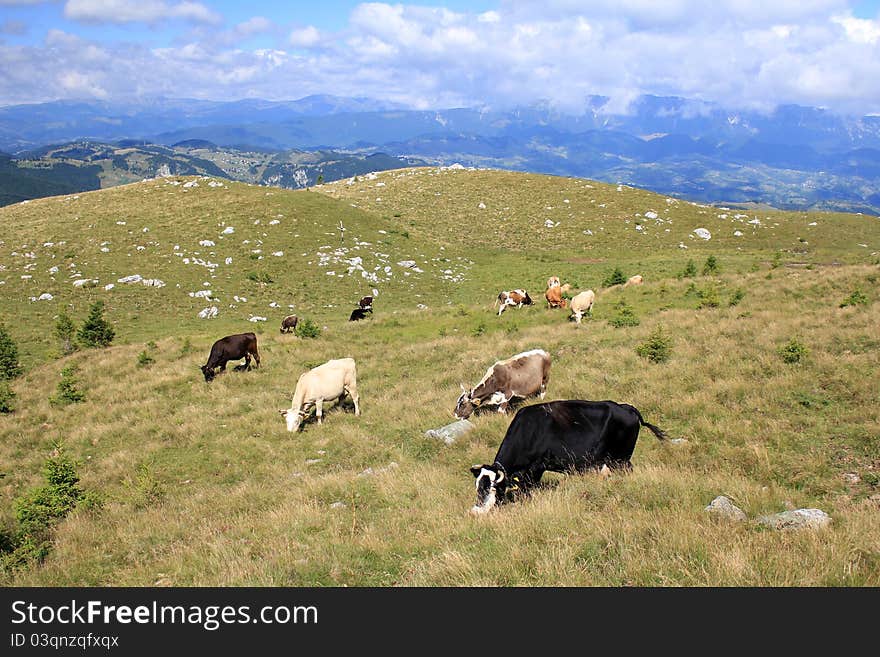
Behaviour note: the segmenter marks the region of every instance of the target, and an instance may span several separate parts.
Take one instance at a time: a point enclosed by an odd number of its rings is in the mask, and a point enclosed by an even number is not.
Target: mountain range
[[[333,153],[330,158],[398,157],[406,161],[486,167],[587,178],[642,187],[659,193],[705,202],[749,205],[770,205],[786,209],[823,209],[880,214],[880,116],[847,117],[819,108],[783,105],[768,113],[728,109],[715,104],[674,97],[643,96],[624,111],[609,111],[607,97],[589,97],[580,114],[563,113],[546,104],[507,110],[480,108],[416,110],[372,99],[310,96],[289,102],[246,100],[231,102],[167,99],[131,104],[57,102],[0,108],[0,148],[18,160],[31,159],[46,145],[86,140],[92,143],[117,143],[121,140],[140,140],[142,147],[180,149],[183,143],[187,158],[196,156],[186,144],[205,144],[210,152],[225,151],[229,160],[243,153],[272,154],[289,163],[291,151],[300,159],[322,160],[302,153]],[[252,181],[296,187],[278,171],[277,178]],[[344,166],[334,173],[320,174],[326,180],[353,174]],[[250,180],[227,171],[227,177]]]

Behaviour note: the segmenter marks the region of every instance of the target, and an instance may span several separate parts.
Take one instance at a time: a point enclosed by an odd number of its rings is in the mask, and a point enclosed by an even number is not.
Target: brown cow
[[[284,317],[281,324],[280,333],[288,333],[292,330],[295,330],[298,322],[298,317],[295,315],[289,315]]]
[[[562,287],[558,285],[549,288],[545,292],[545,297],[548,303],[548,308],[566,308],[568,304],[567,300],[563,296]]]
[[[454,413],[460,419],[467,419],[477,407],[497,404],[499,413],[506,412],[513,397],[524,398],[537,394],[543,399],[549,378],[550,356],[545,350],[536,349],[518,354],[506,360],[498,361],[488,369],[482,380],[468,392],[462,384],[462,393],[458,400]]]
[[[510,291],[502,291],[498,296],[495,305],[501,304],[498,313],[499,317],[503,313],[507,306],[520,308],[524,305],[532,305],[533,302],[526,291],[522,289],[518,289]]]
[[[250,370],[251,357],[252,355],[258,368],[260,364],[260,358],[257,348],[257,338],[253,332],[231,335],[216,341],[212,346],[207,363],[200,367],[207,383],[215,378],[215,368],[220,367],[220,373],[225,372],[227,361],[245,358],[245,363],[236,367],[236,371],[240,369]]]

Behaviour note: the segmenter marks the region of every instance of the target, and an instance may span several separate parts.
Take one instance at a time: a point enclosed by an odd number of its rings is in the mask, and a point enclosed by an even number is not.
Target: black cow
[[[365,296],[360,299],[358,304],[360,309],[370,312],[372,312],[372,308],[373,298],[372,296]]]
[[[201,366],[206,382],[210,382],[215,376],[215,368],[219,367],[221,373],[225,371],[227,361],[245,358],[245,364],[238,366],[234,369],[249,369],[252,355],[258,368],[260,364],[260,357],[258,352],[256,335],[251,332],[246,333],[227,336],[215,342],[211,349],[208,361],[205,365]]]
[[[661,429],[644,421],[638,410],[630,405],[609,401],[561,400],[528,406],[519,410],[510,425],[492,464],[476,465],[470,469],[476,479],[477,503],[471,510],[472,515],[485,513],[504,499],[506,493],[515,490],[525,492],[538,483],[545,471],[563,472],[584,471],[592,468],[631,469],[630,459],[635,447],[641,425],[646,426],[660,439],[667,437]]]
[[[366,314],[368,311],[364,309],[359,307],[354,309],[350,314],[349,321],[357,321],[362,320],[366,318]],[[372,312],[371,310],[368,312]]]

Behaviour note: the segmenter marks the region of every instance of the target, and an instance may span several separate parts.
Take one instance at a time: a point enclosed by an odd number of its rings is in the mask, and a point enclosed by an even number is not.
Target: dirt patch
[[[573,264],[599,264],[604,262],[608,259],[602,258],[571,258],[564,261]]]

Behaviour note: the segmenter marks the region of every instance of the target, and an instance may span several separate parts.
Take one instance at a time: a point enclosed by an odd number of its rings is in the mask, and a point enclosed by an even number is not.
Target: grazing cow
[[[500,305],[498,315],[499,317],[508,306],[520,308],[524,305],[531,305],[534,303],[526,291],[522,289],[518,289],[510,291],[502,291],[498,296],[494,305]]]
[[[586,290],[578,294],[571,299],[570,305],[572,316],[579,325],[585,312],[592,315],[592,309],[596,294],[591,290]]]
[[[365,311],[372,312],[373,296],[364,296],[359,300],[358,305],[359,308]]]
[[[524,398],[537,394],[543,399],[548,381],[551,361],[548,353],[540,348],[518,354],[505,360],[498,361],[488,369],[482,380],[469,391],[462,385],[462,393],[459,398],[454,413],[455,417],[462,419],[468,418],[476,408],[489,405],[498,405],[498,412],[505,413],[513,398]]]
[[[280,333],[288,333],[296,328],[298,321],[298,317],[295,315],[289,315],[284,317],[281,324]]]
[[[356,379],[356,365],[353,358],[343,358],[329,361],[306,372],[299,377],[293,395],[290,409],[278,411],[286,418],[287,431],[292,432],[297,431],[311,407],[315,405],[318,424],[322,423],[324,401],[340,400],[347,392],[354,403],[356,417],[360,415]]]
[[[562,288],[558,284],[552,287],[549,287],[545,292],[545,299],[547,300],[549,308],[566,308],[568,304],[567,300],[562,295]]]
[[[252,332],[230,335],[216,341],[212,346],[207,363],[200,367],[207,383],[215,378],[215,368],[219,367],[221,373],[225,371],[227,362],[231,360],[245,359],[244,365],[238,366],[234,369],[249,369],[252,355],[258,368],[260,364],[260,357],[258,352],[256,335]]]
[[[470,511],[476,515],[485,513],[504,500],[506,493],[516,490],[527,492],[539,482],[544,472],[581,472],[601,466],[602,476],[614,469],[631,470],[631,459],[641,426],[646,426],[661,440],[667,436],[661,429],[645,421],[637,409],[630,405],[609,401],[561,400],[528,406],[518,411],[509,427],[492,464],[475,465],[470,469],[476,480],[477,503]]]
[[[547,288],[557,287],[560,286],[560,279],[556,276],[552,276],[548,278],[547,284]]]
[[[368,311],[364,309],[359,307],[354,309],[350,314],[349,321],[358,321],[366,318],[366,314]],[[368,312],[372,312],[371,310]]]
[[[632,285],[639,285],[643,284],[643,277],[640,275],[634,275],[628,279],[624,286],[625,287]]]

